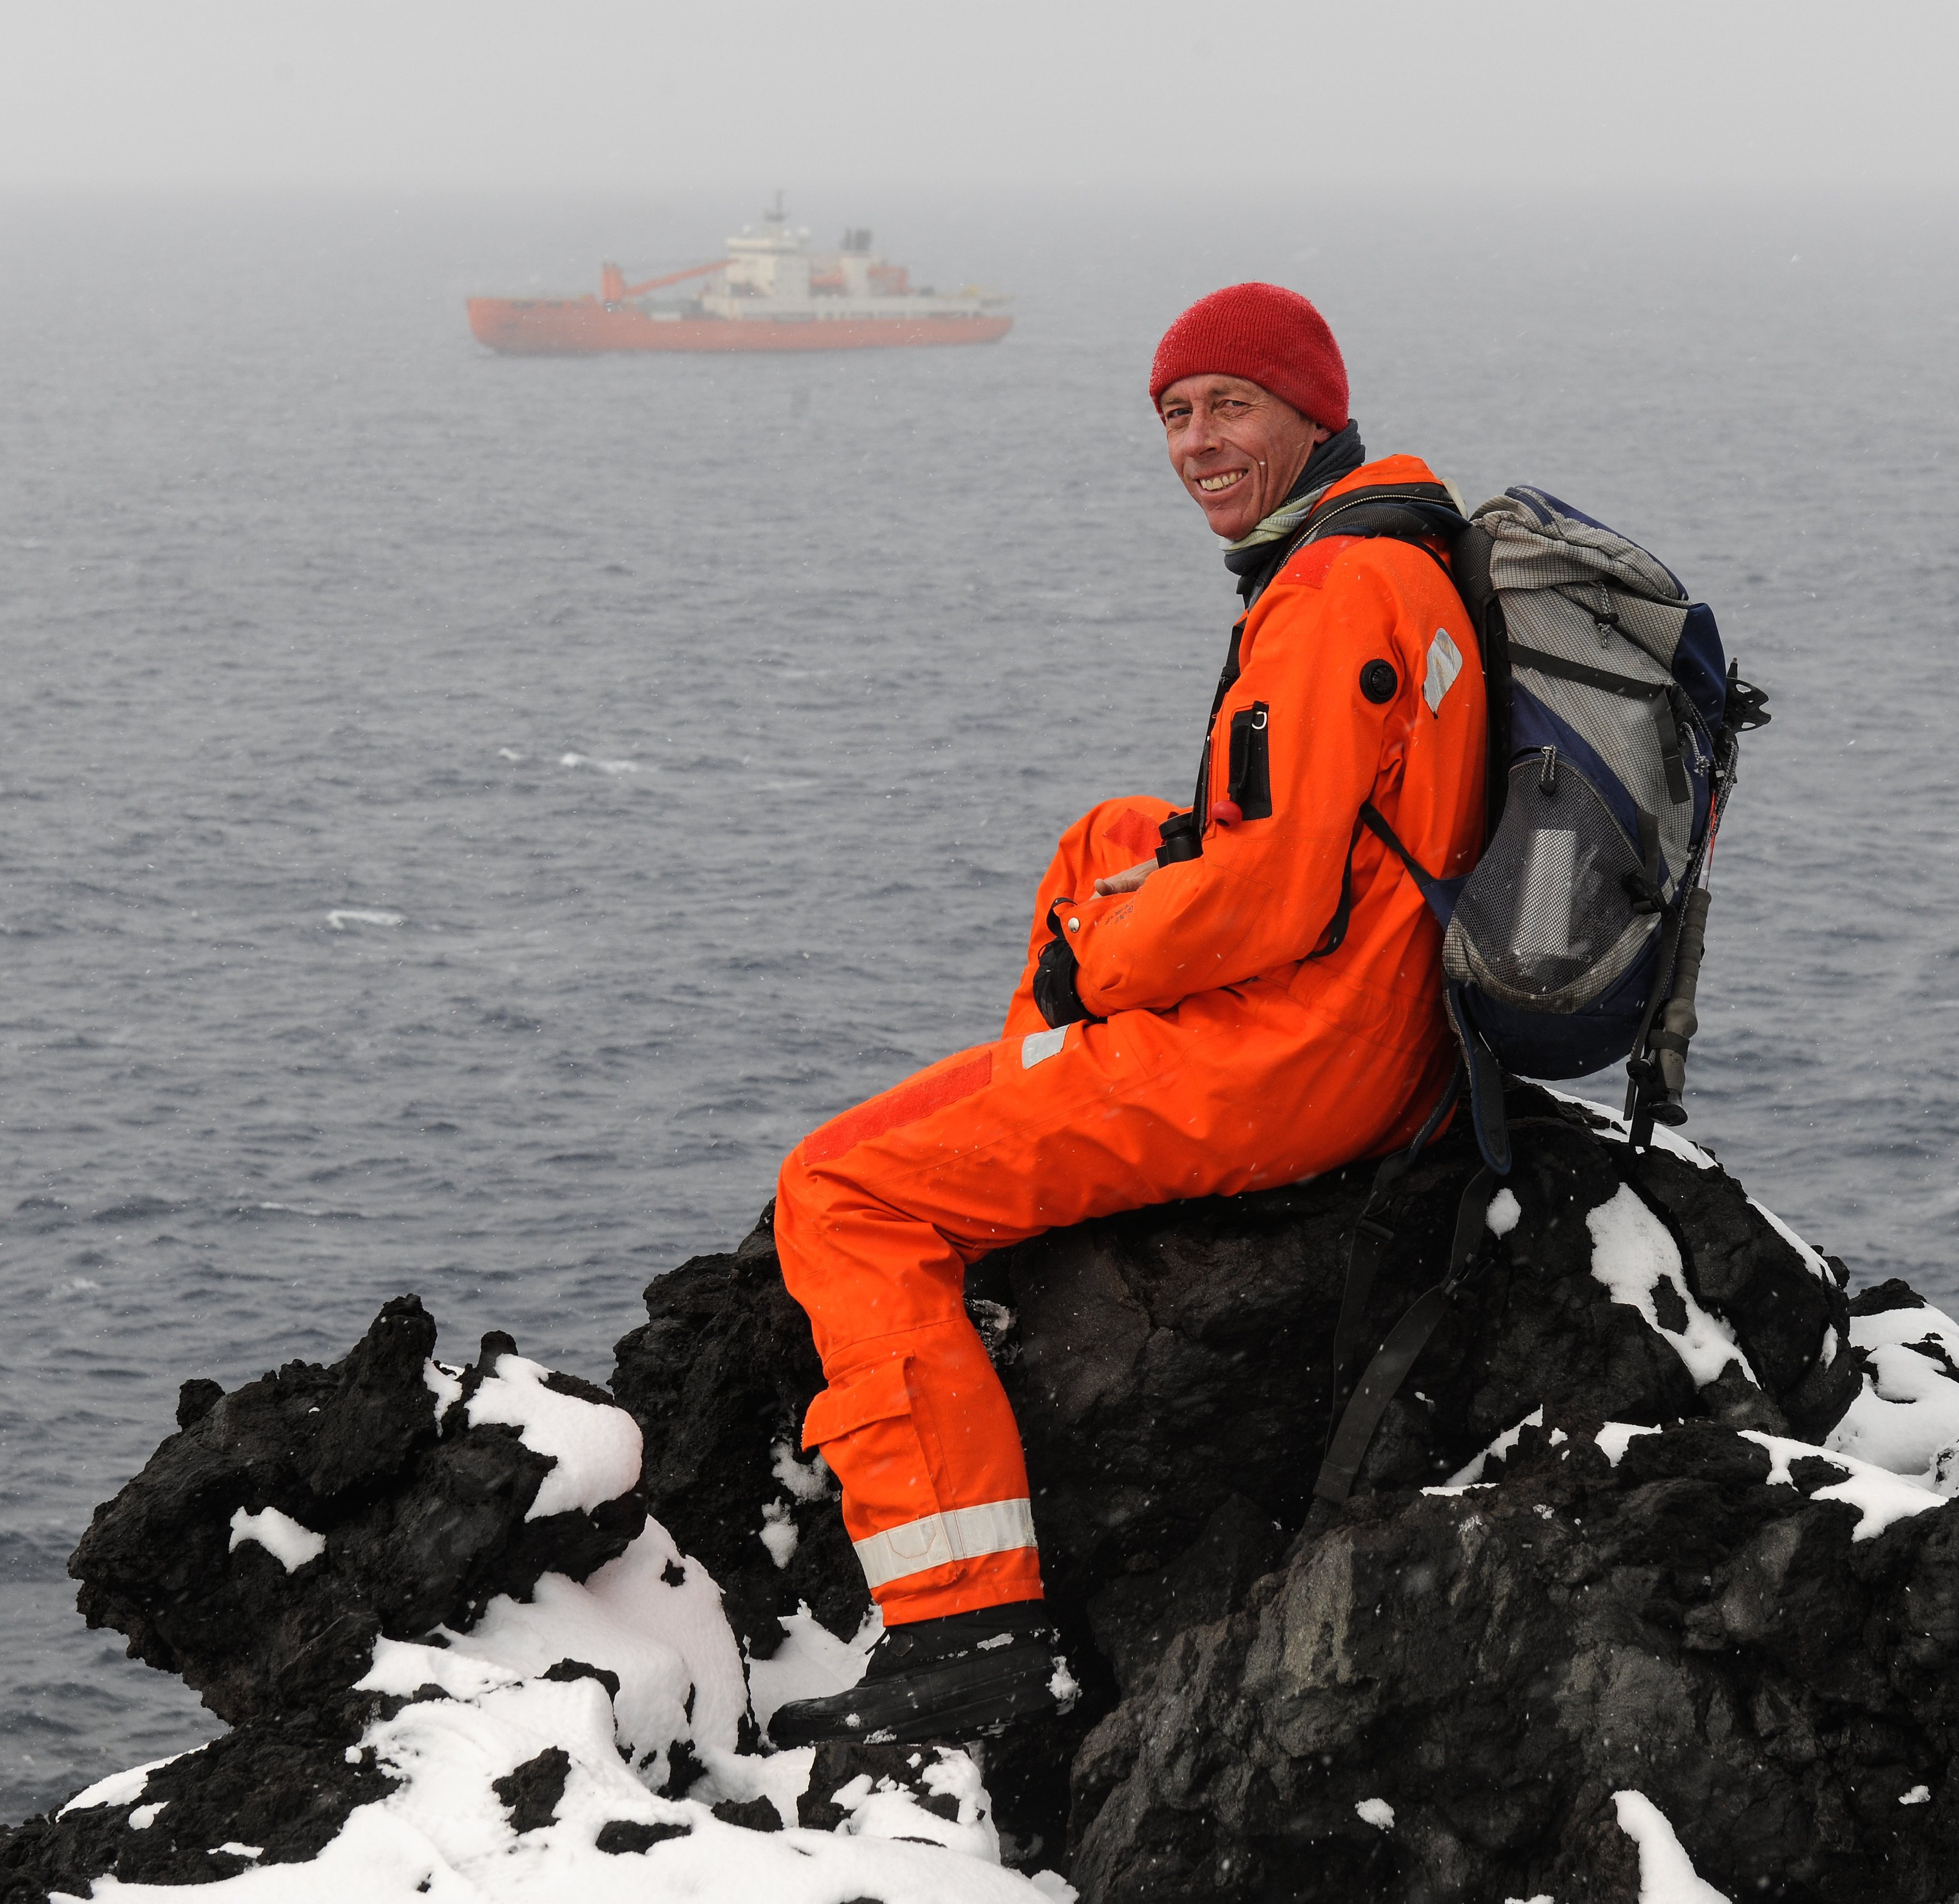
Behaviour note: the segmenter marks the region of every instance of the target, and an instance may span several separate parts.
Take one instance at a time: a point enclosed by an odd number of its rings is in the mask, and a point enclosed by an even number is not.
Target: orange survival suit
[[[1208,795],[1200,856],[1163,865],[1134,893],[1096,899],[1093,883],[1149,857],[1171,806],[1146,796],[1104,802],[1067,831],[1037,893],[1027,966],[999,1041],[957,1053],[813,1132],[782,1166],[773,1228],[787,1287],[809,1314],[828,1384],[807,1411],[803,1445],[820,1450],[842,1486],[844,1521],[888,1625],[1041,1596],[1036,1534],[1020,1437],[1006,1397],[962,1302],[965,1267],[983,1254],[1056,1226],[1167,1200],[1290,1183],[1409,1142],[1448,1085],[1454,1057],[1441,1006],[1440,930],[1411,878],[1357,815],[1370,799],[1419,864],[1442,879],[1467,872],[1481,845],[1485,717],[1482,677],[1467,615],[1439,556],[1402,540],[1334,536],[1307,543],[1284,564],[1235,631],[1237,672],[1212,717]],[[1068,933],[1079,999],[1094,1019],[1051,1028],[1033,1001],[1034,970],[1055,930]],[[1319,509],[1360,488],[1436,482],[1419,459],[1399,456],[1367,465],[1334,485]]]

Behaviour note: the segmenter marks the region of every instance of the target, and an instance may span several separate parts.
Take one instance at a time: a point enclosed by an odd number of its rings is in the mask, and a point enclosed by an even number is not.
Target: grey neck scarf
[[[1332,485],[1364,465],[1367,455],[1355,422],[1351,421],[1339,432],[1316,447],[1287,497],[1245,536],[1222,545],[1225,564],[1231,572],[1241,577],[1259,567],[1268,557],[1270,545],[1284,540],[1303,524]]]

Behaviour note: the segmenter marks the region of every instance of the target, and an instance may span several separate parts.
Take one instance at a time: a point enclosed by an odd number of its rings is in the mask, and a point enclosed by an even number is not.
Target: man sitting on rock
[[[1419,864],[1443,879],[1466,873],[1481,847],[1486,709],[1474,639],[1440,547],[1338,533],[1336,507],[1370,494],[1448,501],[1448,491],[1418,458],[1364,459],[1337,343],[1312,303],[1281,288],[1246,283],[1200,300],[1163,337],[1150,379],[1173,467],[1224,543],[1246,610],[1234,630],[1189,812],[1142,796],[1105,801],[1068,830],[1037,892],[1027,965],[999,1041],[958,1053],[811,1133],[782,1167],[773,1229],[788,1288],[809,1314],[827,1378],[802,1429],[841,1483],[844,1518],[886,1629],[854,1689],[780,1708],[770,1728],[776,1743],[968,1735],[1053,1708],[1066,1683],[1050,1651],[1028,1481],[1014,1417],[962,1301],[966,1267],[986,1253],[1056,1227],[1148,1204],[1286,1184],[1409,1143],[1449,1088],[1455,1060],[1441,1005],[1440,930],[1404,866],[1357,817],[1370,800]]]

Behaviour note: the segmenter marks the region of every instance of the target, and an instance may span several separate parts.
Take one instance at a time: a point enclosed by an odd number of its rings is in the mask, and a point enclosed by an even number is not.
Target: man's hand
[[[1158,863],[1153,857],[1110,877],[1096,880],[1093,891],[1097,897],[1107,897],[1129,893],[1138,890],[1151,875],[1158,869]]]

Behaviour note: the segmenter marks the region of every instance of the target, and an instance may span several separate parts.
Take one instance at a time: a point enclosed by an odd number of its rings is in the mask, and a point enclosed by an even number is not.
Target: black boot
[[[1067,1710],[1077,1690],[1054,1646],[1057,1637],[1040,1601],[1023,1601],[888,1628],[872,1648],[862,1680],[844,1693],[789,1703],[776,1710],[767,1729],[775,1746],[788,1748],[833,1740],[906,1743],[979,1737],[1014,1721]]]

